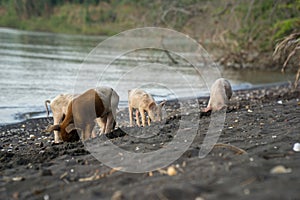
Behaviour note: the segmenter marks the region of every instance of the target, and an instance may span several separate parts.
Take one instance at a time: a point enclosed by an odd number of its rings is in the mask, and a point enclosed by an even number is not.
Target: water
[[[182,65],[180,65],[175,68],[162,68],[162,64],[168,61],[165,52],[153,51],[151,55],[157,54],[155,58],[161,58],[160,64],[156,64],[157,60],[153,60],[145,51],[131,52],[120,57],[110,64],[110,69],[106,72],[107,62],[115,54],[104,54],[98,55],[97,61],[86,59],[90,52],[101,42],[107,38],[100,36],[81,36],[23,31],[3,28],[0,28],[0,88],[1,92],[0,103],[0,124],[13,123],[29,118],[45,116],[44,100],[53,98],[60,93],[72,93],[77,90],[73,87],[82,84],[78,80],[78,75],[85,80],[89,80],[91,86],[100,85],[98,84],[112,86],[121,95],[119,108],[127,106],[127,90],[133,87],[143,87],[154,95],[157,100],[176,98],[176,97],[191,96],[186,87],[203,88],[195,92],[197,95],[207,95],[208,91],[205,84],[195,86],[186,84],[184,80],[192,80],[193,83],[204,82],[196,73],[192,67],[182,61]],[[286,81],[291,79],[290,75],[283,75],[278,72],[232,71],[224,71],[223,76],[231,81],[234,89],[248,88],[257,85]],[[156,81],[165,80],[164,84],[155,84]],[[94,76],[99,79],[97,83],[90,78]],[[81,73],[82,67],[85,67],[85,73]],[[138,67],[142,62],[144,67]],[[148,60],[153,63],[150,66]]]

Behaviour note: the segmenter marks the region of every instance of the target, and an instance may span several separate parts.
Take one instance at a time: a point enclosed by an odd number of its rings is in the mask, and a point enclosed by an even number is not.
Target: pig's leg
[[[142,125],[140,125],[139,116],[139,110],[136,110],[136,122],[139,127]]]
[[[104,118],[97,118],[96,120],[98,125],[100,129],[100,134],[103,134],[105,132],[106,126],[106,119],[107,121],[106,117],[102,117]]]
[[[150,126],[151,122],[151,120],[149,116],[148,117],[148,126]]]
[[[141,116],[142,120],[142,124],[145,128],[146,124],[146,120],[145,111],[143,109],[139,109]]]
[[[106,128],[105,133],[110,133],[112,131],[114,123],[114,118],[111,112],[110,112],[106,118],[107,118],[106,124]]]
[[[64,141],[62,140],[60,132],[55,130],[54,133],[54,143],[59,143]],[[58,124],[63,120],[64,116],[64,115],[61,116],[57,115],[53,115],[53,123],[54,125]]]
[[[128,109],[129,111],[130,125],[132,128],[133,124],[133,108],[129,105]]]
[[[211,103],[211,96],[208,103],[208,104],[206,108],[202,109],[202,112],[207,112],[211,110],[212,110]]]
[[[89,139],[91,136],[92,130],[94,126],[92,126],[94,125],[89,123],[87,124],[86,125],[85,130],[83,135],[84,135],[83,141]]]
[[[203,109],[202,108],[202,112],[207,112],[213,109],[209,106],[207,107]]]

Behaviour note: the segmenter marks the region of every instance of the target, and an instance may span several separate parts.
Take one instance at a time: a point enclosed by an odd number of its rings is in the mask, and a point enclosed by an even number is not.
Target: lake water
[[[1,92],[0,103],[0,124],[12,123],[21,121],[28,118],[46,116],[44,101],[62,93],[75,93],[92,86],[105,85],[113,87],[120,95],[120,107],[125,107],[127,103],[127,90],[134,87],[141,87],[152,93],[156,100],[168,99],[191,96],[191,90],[196,96],[208,95],[207,85],[198,83],[203,81],[194,69],[182,59],[173,54],[173,58],[181,60],[174,68],[168,60],[168,55],[162,51],[150,49],[141,49],[127,52],[116,58],[118,49],[104,53],[90,52],[107,37],[95,36],[69,35],[24,31],[0,28],[0,88]],[[255,86],[286,81],[291,79],[291,75],[283,75],[279,72],[275,72],[237,71],[224,71],[220,70],[224,78],[229,79],[235,89],[249,88]],[[164,84],[156,84],[162,82]]]

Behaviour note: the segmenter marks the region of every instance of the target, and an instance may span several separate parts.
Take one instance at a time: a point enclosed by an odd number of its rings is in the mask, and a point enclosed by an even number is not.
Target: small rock
[[[293,150],[296,152],[300,152],[300,143],[295,143],[293,146]]]
[[[169,168],[168,166],[167,173],[169,176],[173,176],[177,174],[177,172],[174,166],[170,166]]]
[[[292,169],[291,168],[287,168],[282,165],[278,165],[278,166],[273,167],[270,172],[272,174],[280,174],[291,173],[292,171]]]
[[[120,200],[124,199],[124,195],[123,195],[122,191],[117,191],[112,195],[111,200]]]
[[[18,177],[14,177],[13,176],[12,181],[16,181],[16,182],[25,180],[25,178],[20,176]]]
[[[47,194],[44,195],[44,200],[49,200],[50,198],[51,197]]]
[[[244,193],[245,195],[249,195],[250,194],[250,190],[248,189],[244,189]]]
[[[29,135],[29,139],[33,140],[34,139],[36,138],[35,135],[31,134]]]
[[[252,113],[253,111],[250,109],[247,110],[248,113]]]
[[[13,199],[19,199],[19,192],[14,192],[12,195]]]
[[[43,142],[40,142],[39,147],[44,147],[44,146]]]
[[[280,100],[276,102],[279,104],[283,104],[282,100]]]

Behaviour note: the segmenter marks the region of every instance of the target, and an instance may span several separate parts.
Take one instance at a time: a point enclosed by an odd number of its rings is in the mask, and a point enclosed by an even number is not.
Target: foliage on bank
[[[40,1],[30,0],[2,0],[0,3],[0,26],[29,30],[44,31],[75,34],[112,35],[128,29],[149,26],[156,26],[170,28],[190,35],[210,50],[216,51],[216,55],[220,55],[219,60],[225,64],[232,63],[251,62],[255,62],[257,58],[257,53],[270,52],[274,49],[275,43],[282,37],[300,30],[300,0],[266,0],[262,1],[258,0],[229,0],[225,1],[213,0],[180,0],[176,1],[170,0],[155,0],[151,1],[145,0],[47,0]]]

